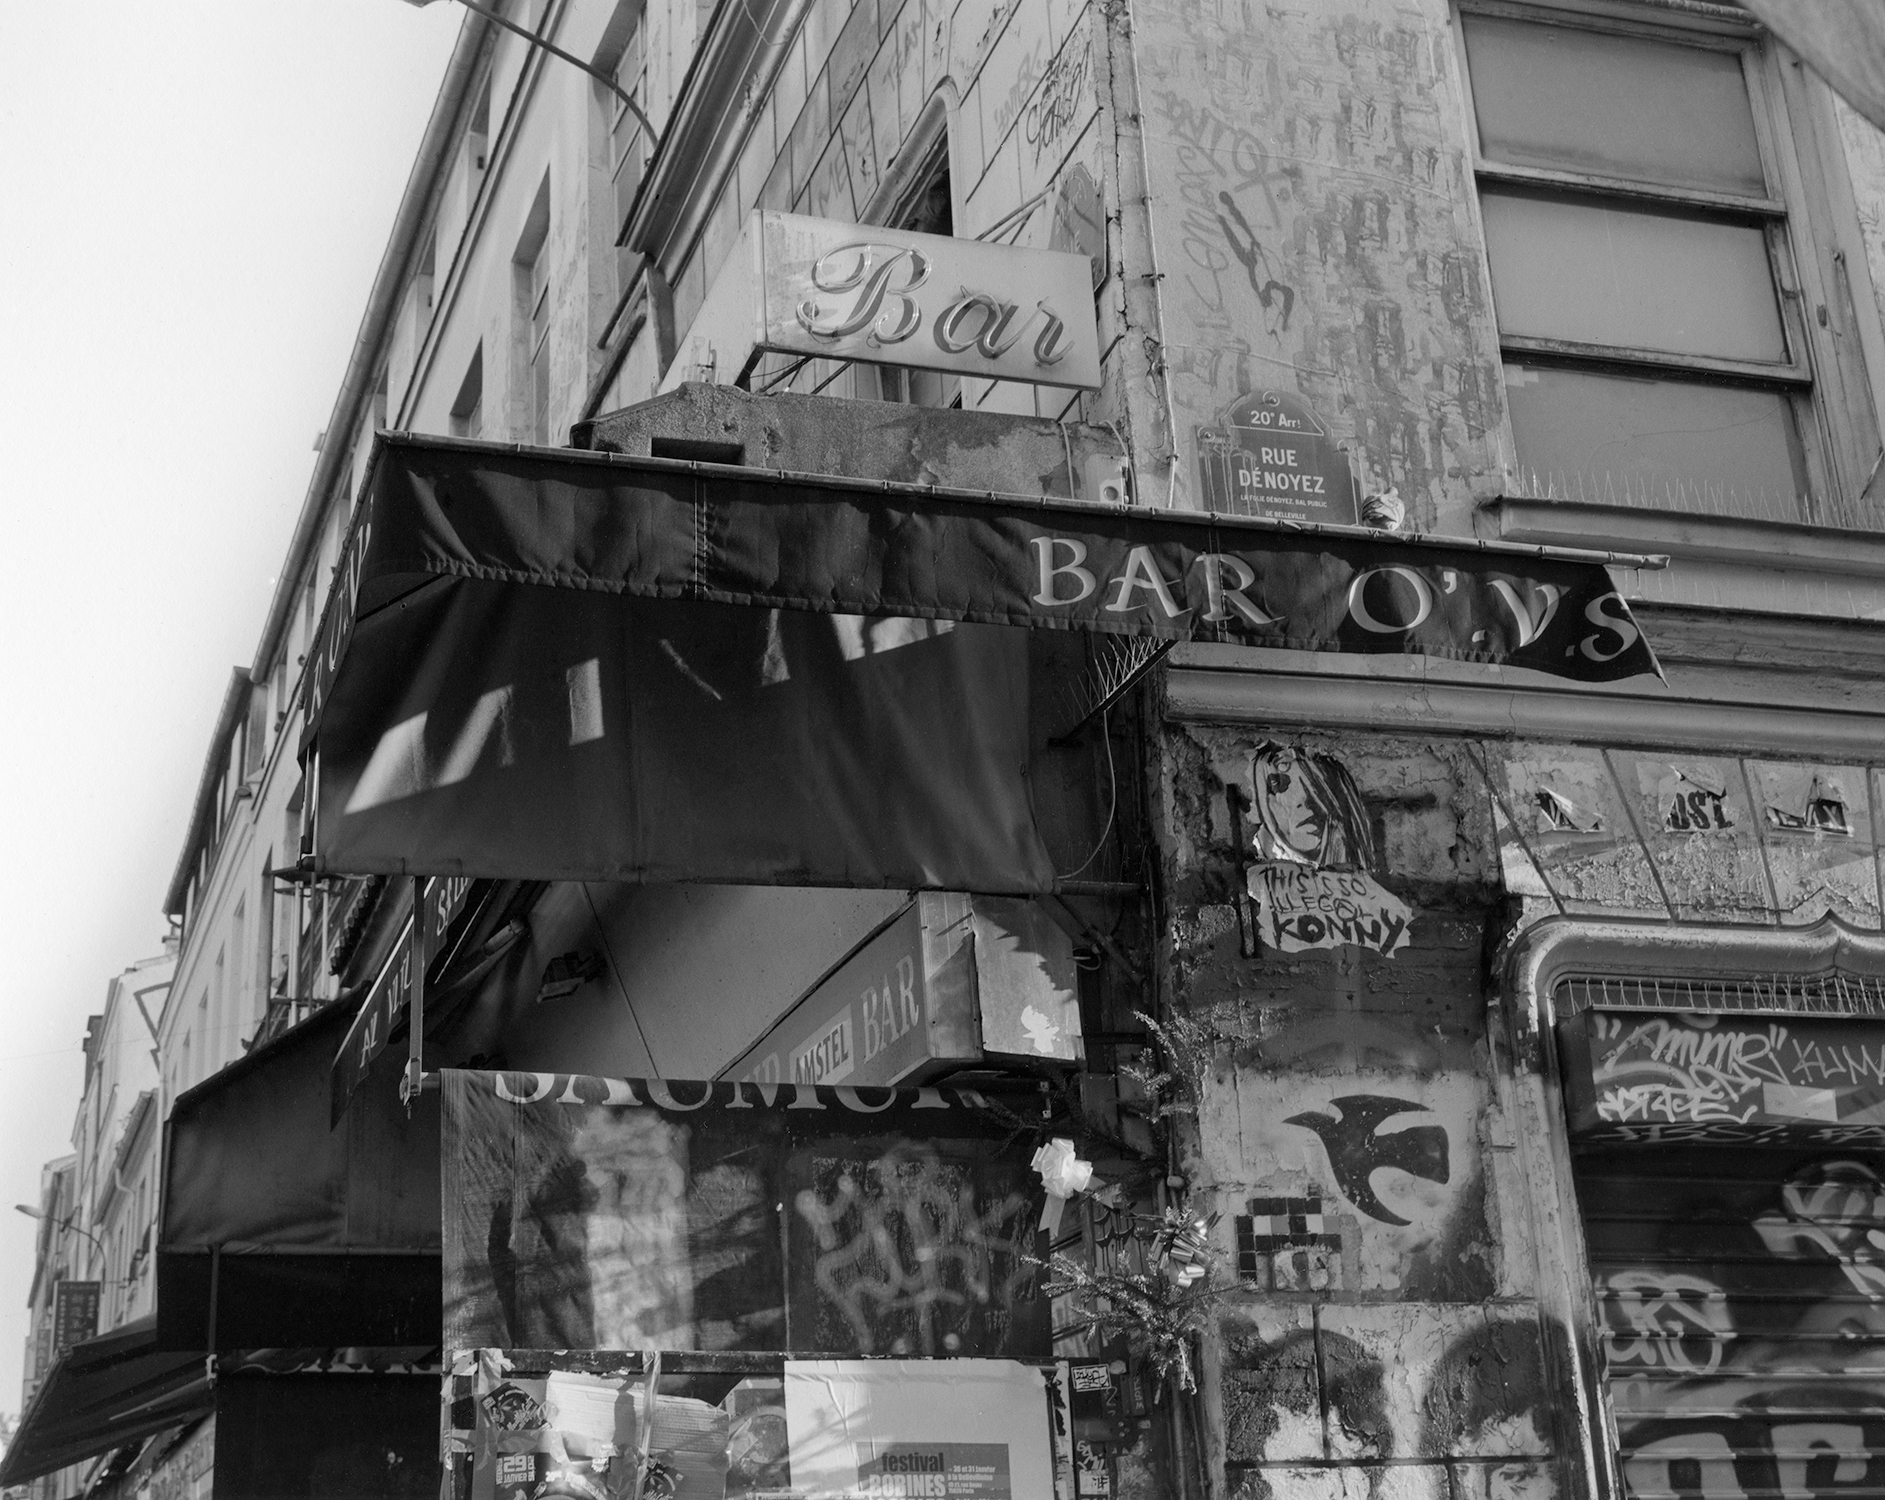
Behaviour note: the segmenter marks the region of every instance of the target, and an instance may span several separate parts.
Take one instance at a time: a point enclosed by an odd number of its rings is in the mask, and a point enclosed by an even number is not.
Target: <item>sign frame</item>
[[[929,370],[968,377],[1096,391],[1102,380],[1090,257],[1080,253],[1036,249],[754,209],[690,326],[660,388],[664,394],[709,366],[716,384],[743,384],[761,355],[769,353]]]

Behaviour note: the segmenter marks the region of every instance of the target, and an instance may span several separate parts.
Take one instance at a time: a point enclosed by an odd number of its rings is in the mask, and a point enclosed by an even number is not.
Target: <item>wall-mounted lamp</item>
[[[45,1221],[60,1229],[69,1229],[90,1239],[103,1255],[108,1253],[103,1243],[95,1234],[72,1222],[71,1218],[50,1220],[43,1211],[37,1208],[23,1204],[15,1204],[16,1211],[32,1219]]]
[[[516,24],[497,10],[471,0],[457,0],[467,9],[525,39],[529,44],[573,65],[608,88],[637,120],[651,145],[658,139],[658,134],[644,112],[628,92],[622,89],[613,77],[550,43],[527,28]],[[435,0],[406,0],[410,4],[420,8],[432,4]]]

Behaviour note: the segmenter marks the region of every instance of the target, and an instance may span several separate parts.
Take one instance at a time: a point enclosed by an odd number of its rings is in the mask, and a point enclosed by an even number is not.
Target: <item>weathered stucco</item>
[[[1458,72],[1445,5],[1268,7],[1218,3],[1132,7],[1161,297],[1164,349],[1183,503],[1199,505],[1195,431],[1252,388],[1278,388],[1306,399],[1357,459],[1364,493],[1396,486],[1418,527],[1471,535],[1472,498],[1496,493],[1504,409],[1498,354],[1474,212]]]
[[[1549,1407],[1554,1376],[1546,1370],[1527,1202],[1494,1056],[1485,973],[1509,912],[1499,887],[1491,804],[1471,746],[1384,738],[1291,741],[1296,750],[1339,760],[1358,790],[1382,884],[1416,910],[1406,946],[1387,957],[1349,944],[1301,952],[1252,951],[1241,893],[1246,858],[1236,832],[1267,737],[1244,729],[1168,728],[1162,741],[1167,887],[1173,898],[1166,978],[1175,1009],[1227,1037],[1205,1088],[1183,1168],[1193,1190],[1224,1215],[1222,1237],[1244,1289],[1224,1314],[1211,1349],[1213,1440],[1227,1494],[1266,1496],[1487,1494],[1492,1469],[1538,1496],[1558,1485]],[[1304,1242],[1264,1245],[1260,1236],[1288,1211],[1312,1216]]]

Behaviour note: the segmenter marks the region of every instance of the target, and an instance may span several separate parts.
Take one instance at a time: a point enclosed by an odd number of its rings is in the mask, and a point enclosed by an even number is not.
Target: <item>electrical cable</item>
[[[1085,871],[1104,848],[1111,832],[1117,808],[1117,781],[1110,736],[1109,710],[1102,713],[1102,736],[1105,744],[1109,777],[1109,808],[1105,824],[1094,847],[1085,860],[1074,869],[1057,875],[1056,880],[1069,880]]]

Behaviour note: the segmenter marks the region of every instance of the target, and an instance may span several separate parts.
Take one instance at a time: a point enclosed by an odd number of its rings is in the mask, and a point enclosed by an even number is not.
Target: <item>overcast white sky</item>
[[[378,0],[0,0],[0,715],[0,1313],[0,1411],[17,1411],[35,1225],[11,1206],[37,1200],[39,1163],[66,1151],[83,1074],[79,1042],[111,974],[162,945],[160,907],[230,667],[250,664],[273,583],[312,471],[314,435],[325,426],[409,167],[464,10]]]

